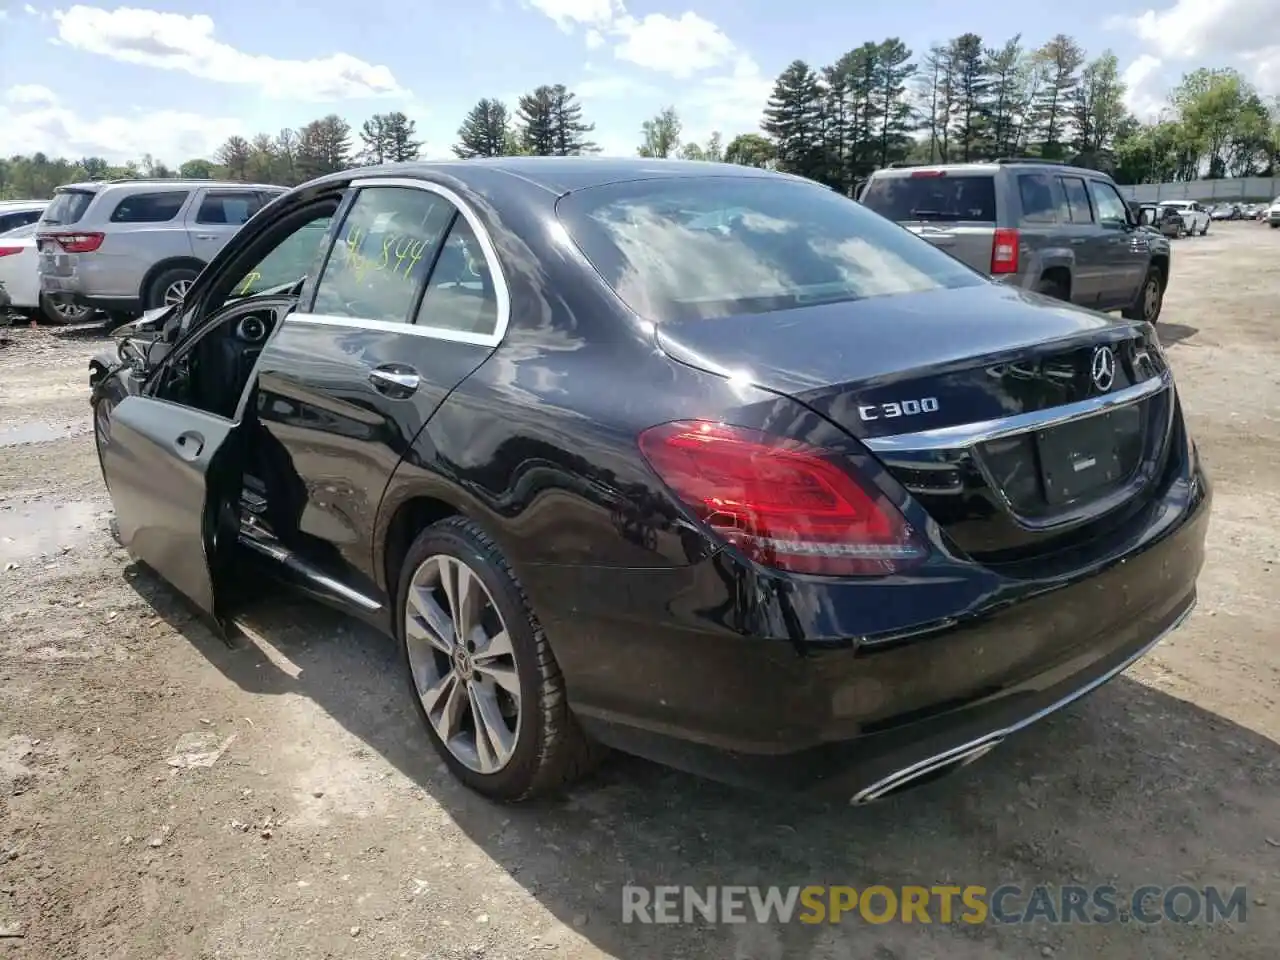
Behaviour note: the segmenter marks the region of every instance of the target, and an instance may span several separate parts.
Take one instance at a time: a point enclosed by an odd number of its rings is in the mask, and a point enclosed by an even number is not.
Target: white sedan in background
[[[1210,213],[1198,201],[1182,200],[1161,201],[1162,205],[1174,209],[1181,215],[1185,231],[1187,235],[1197,234],[1203,236],[1207,234],[1211,221]]]
[[[40,294],[35,233],[37,224],[31,223],[0,235],[0,279],[10,299],[9,310],[28,313],[38,319],[55,324],[67,324],[88,320],[93,311],[89,308],[68,304],[55,303]]]

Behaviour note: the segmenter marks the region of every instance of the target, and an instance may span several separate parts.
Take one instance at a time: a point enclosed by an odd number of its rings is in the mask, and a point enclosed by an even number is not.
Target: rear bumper
[[[985,748],[1097,688],[1141,656],[1188,615],[1194,603],[1210,512],[1211,490],[1199,466],[1190,463],[1141,524],[1105,558],[1063,579],[1013,582],[979,568],[958,569],[943,582],[851,587],[845,594],[771,582],[733,568],[724,555],[683,570],[650,571],[536,567],[519,571],[566,677],[571,704],[587,732],[611,746],[711,778],[752,786],[800,789],[865,801],[894,788],[899,778]],[[870,622],[891,614],[916,621],[919,628],[888,640],[857,641]],[[949,595],[950,616],[938,617]]]

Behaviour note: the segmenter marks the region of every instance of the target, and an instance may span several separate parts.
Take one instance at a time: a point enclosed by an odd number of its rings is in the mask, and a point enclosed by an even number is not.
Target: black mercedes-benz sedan
[[[1211,496],[1154,328],[995,284],[904,229],[822,186],[791,176],[729,165],[636,159],[508,158],[364,168],[307,182],[263,208],[205,268],[182,303],[132,324],[90,369],[96,440],[122,543],[225,630],[263,568],[397,638],[428,739],[461,781],[491,798],[517,800],[565,786],[609,746],[729,782],[821,790],[860,804],[957,767],[1118,674],[1185,618],[1195,603]]]

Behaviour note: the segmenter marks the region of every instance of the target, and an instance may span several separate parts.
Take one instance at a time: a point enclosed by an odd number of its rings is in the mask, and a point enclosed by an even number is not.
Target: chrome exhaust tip
[[[1003,737],[996,737],[978,744],[965,746],[916,763],[895,772],[858,792],[850,801],[850,805],[859,806],[871,803],[925,782],[937,779],[970,764],[991,751],[1003,742]]]

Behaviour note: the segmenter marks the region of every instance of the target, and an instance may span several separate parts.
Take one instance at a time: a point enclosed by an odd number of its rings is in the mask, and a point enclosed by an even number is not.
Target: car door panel
[[[112,497],[120,540],[132,556],[154,569],[205,614],[219,616],[217,586],[225,556],[234,540],[238,526],[228,493],[238,490],[242,458],[240,425],[222,417],[155,398],[135,395],[124,398],[111,412],[109,435],[101,443],[102,469]]]
[[[293,491],[291,502],[274,513],[287,519],[274,532],[286,546],[361,593],[379,597],[381,578],[373,568],[371,537],[383,493],[394,471],[428,420],[453,388],[485,361],[497,341],[497,335],[429,328],[436,301],[422,302],[428,272],[434,269],[457,216],[454,206],[433,211],[419,205],[415,227],[396,226],[386,211],[411,206],[418,200],[401,195],[381,213],[363,215],[358,192],[339,231],[309,308],[288,317],[260,356],[258,371],[258,418],[274,460],[268,465],[274,490]],[[441,199],[416,181],[405,192],[431,195],[427,207]],[[421,274],[404,267],[413,258],[422,263]],[[378,189],[400,189],[391,181]]]
[[[293,313],[260,355],[258,370],[258,419],[285,457],[275,468],[296,474],[301,501],[287,506],[294,527],[275,530],[283,542],[330,568],[336,576],[350,576],[354,588],[375,593],[377,580],[371,567],[372,545],[369,539],[385,485],[423,427],[451,390],[487,359],[492,347],[438,340],[408,328],[395,332],[361,327],[359,321]],[[417,378],[415,390],[380,389],[378,372],[409,373]]]

